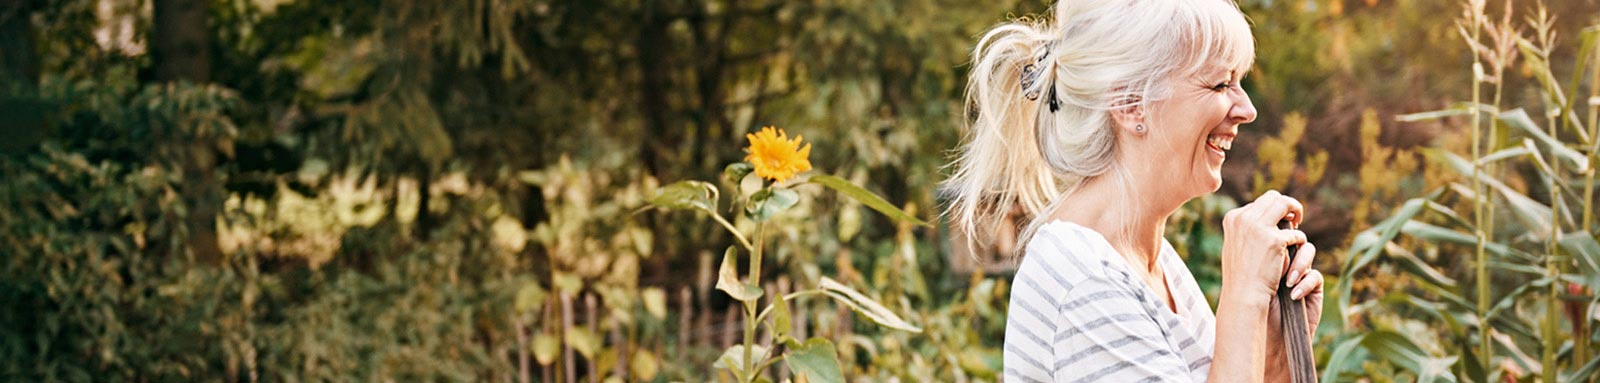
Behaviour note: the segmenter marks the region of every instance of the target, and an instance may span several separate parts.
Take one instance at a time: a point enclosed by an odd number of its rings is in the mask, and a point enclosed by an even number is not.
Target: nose
[[[1229,112],[1229,119],[1237,124],[1247,124],[1253,122],[1257,116],[1257,111],[1253,105],[1248,94],[1244,91],[1242,87],[1238,87],[1236,92],[1234,105]]]

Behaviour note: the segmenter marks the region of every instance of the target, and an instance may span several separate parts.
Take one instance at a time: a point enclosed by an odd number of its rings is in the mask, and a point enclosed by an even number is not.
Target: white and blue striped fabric
[[[1010,383],[1063,382],[1204,382],[1210,369],[1215,338],[1215,316],[1192,275],[1168,242],[1164,241],[1159,260],[1178,311],[1174,312],[1138,278],[1130,266],[1099,233],[1067,221],[1055,221],[1042,226],[1029,243],[1013,281],[1004,344],[1004,381]]]

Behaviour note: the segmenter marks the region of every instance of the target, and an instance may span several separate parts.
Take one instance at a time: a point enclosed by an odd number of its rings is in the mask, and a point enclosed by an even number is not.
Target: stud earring
[[[1142,124],[1137,124],[1135,128],[1135,132],[1139,134],[1141,134],[1145,133],[1145,126]]]

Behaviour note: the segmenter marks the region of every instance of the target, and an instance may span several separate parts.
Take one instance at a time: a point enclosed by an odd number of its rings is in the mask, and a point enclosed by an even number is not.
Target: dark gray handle
[[[1304,301],[1291,299],[1291,290],[1287,285],[1287,275],[1280,282],[1276,292],[1280,313],[1280,322],[1288,364],[1291,383],[1317,383],[1314,360],[1311,352]],[[1293,229],[1293,224],[1287,220],[1281,220],[1277,226],[1281,229]],[[1299,245],[1291,245],[1286,249],[1291,259],[1298,250]]]

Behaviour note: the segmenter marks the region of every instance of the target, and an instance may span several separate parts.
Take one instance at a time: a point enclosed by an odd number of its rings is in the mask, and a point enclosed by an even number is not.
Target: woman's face
[[[1256,118],[1256,111],[1247,95],[1240,85],[1243,74],[1224,68],[1207,68],[1193,74],[1176,76],[1168,81],[1169,96],[1148,105],[1145,137],[1143,157],[1155,166],[1152,173],[1177,184],[1168,191],[1182,194],[1169,196],[1179,200],[1185,200],[1216,191],[1221,186],[1221,167],[1239,130],[1239,125],[1251,122]]]

